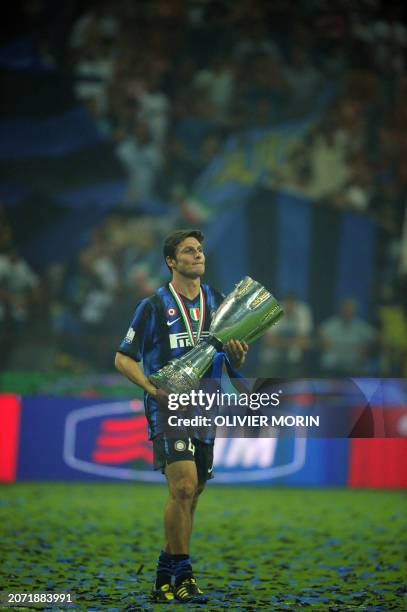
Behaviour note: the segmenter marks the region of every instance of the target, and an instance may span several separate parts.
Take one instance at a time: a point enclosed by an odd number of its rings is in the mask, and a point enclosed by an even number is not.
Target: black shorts
[[[203,483],[213,478],[213,453],[214,443],[206,444],[196,438],[192,438],[184,436],[168,438],[165,434],[161,434],[153,439],[154,465],[155,470],[161,469],[164,475],[166,466],[177,461],[188,460],[195,461],[199,482]]]

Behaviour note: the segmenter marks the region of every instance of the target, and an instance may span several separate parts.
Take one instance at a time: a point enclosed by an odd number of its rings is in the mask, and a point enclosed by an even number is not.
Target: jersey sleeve
[[[118,351],[130,357],[136,361],[142,361],[145,348],[152,340],[152,336],[153,308],[148,298],[139,303],[136,309],[129,328],[124,338],[119,346]]]
[[[219,307],[225,299],[226,296],[222,293],[215,289],[213,290],[214,294],[214,299],[216,307],[216,308],[220,308]]]

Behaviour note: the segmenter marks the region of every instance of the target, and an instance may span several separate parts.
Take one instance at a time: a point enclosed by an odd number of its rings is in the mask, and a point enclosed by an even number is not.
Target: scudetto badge
[[[200,308],[190,308],[189,310],[190,318],[194,321],[198,321],[200,318]]]

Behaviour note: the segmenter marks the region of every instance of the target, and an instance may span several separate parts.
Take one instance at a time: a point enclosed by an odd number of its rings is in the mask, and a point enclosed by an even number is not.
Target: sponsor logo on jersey
[[[129,344],[132,343],[133,340],[135,336],[135,332],[133,328],[131,326],[128,331],[124,340],[125,342]]]
[[[167,326],[171,327],[173,324],[180,320],[181,317],[178,317],[178,318],[171,321],[167,321]]]
[[[171,317],[177,314],[177,310],[175,308],[171,307],[169,308],[168,308],[166,312],[167,316]]]
[[[179,333],[169,334],[170,344],[170,348],[173,349],[180,348],[191,347],[192,345],[187,332],[181,332]],[[201,333],[201,339],[209,336],[209,331],[205,331]],[[194,337],[196,337],[196,333],[194,331]]]
[[[190,318],[194,321],[198,321],[200,318],[200,308],[198,307],[194,307],[196,308],[190,308],[189,310]]]

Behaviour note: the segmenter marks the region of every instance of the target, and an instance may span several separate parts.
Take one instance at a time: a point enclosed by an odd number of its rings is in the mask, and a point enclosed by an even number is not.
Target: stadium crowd
[[[407,190],[407,79],[405,72],[407,33],[399,9],[379,10],[368,15],[357,9],[325,10],[317,3],[269,3],[259,0],[194,2],[161,0],[153,3],[104,1],[84,4],[81,13],[74,19],[62,53],[56,41],[48,41],[47,54],[74,78],[75,94],[92,115],[101,133],[114,142],[115,152],[127,174],[128,186],[123,203],[94,228],[87,246],[70,262],[55,262],[39,275],[17,252],[4,206],[0,210],[0,287],[1,355],[3,367],[28,366],[16,348],[28,341],[27,326],[50,354],[48,367],[111,369],[111,352],[137,299],[149,294],[162,282],[159,245],[167,232],[177,226],[204,223],[207,211],[192,200],[194,181],[221,150],[230,135],[253,129],[265,129],[308,116],[314,109],[320,91],[330,87],[335,96],[289,159],[293,183],[317,205],[369,215],[378,224],[383,246],[377,266],[375,305],[367,322],[357,317],[357,304],[350,297],[327,321],[313,321],[311,309],[292,294],[285,296],[287,315],[284,325],[267,335],[260,347],[254,371],[291,371],[291,375],[315,373],[402,376],[407,370],[407,331],[405,293],[407,266],[401,253],[406,250],[407,231],[404,225]],[[344,345],[341,325],[353,330]]]

